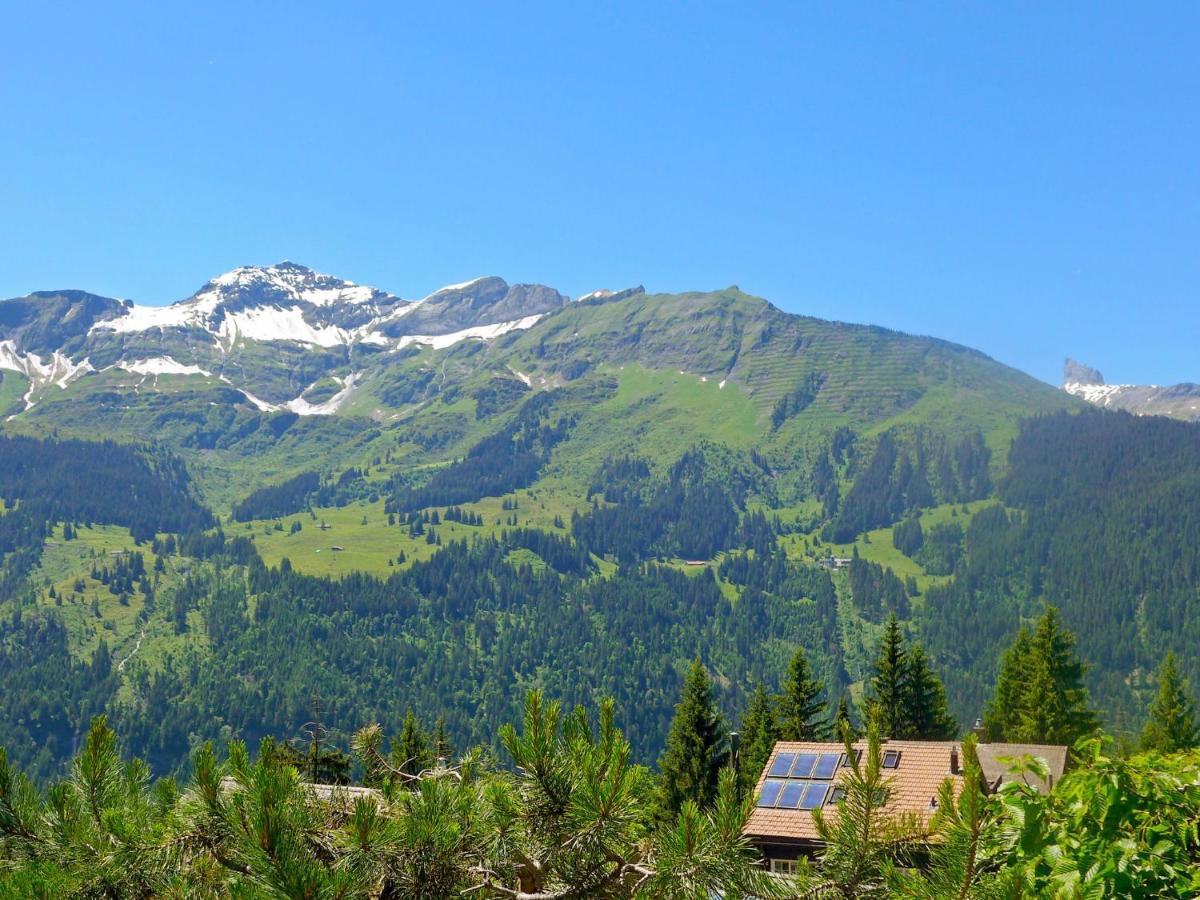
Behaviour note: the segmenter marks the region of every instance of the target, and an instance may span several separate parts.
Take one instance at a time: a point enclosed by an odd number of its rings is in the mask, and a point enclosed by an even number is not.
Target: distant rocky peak
[[[241,307],[263,304],[303,303],[318,306],[399,299],[378,290],[316,271],[288,260],[269,266],[242,266],[211,279],[191,298],[184,302]]]
[[[1064,384],[1097,385],[1105,385],[1105,379],[1100,371],[1070,358],[1066,358],[1064,366]]]

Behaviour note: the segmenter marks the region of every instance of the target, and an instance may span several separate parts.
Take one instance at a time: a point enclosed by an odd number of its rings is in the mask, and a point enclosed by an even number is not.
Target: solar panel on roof
[[[814,782],[809,784],[800,803],[800,809],[805,810],[812,810],[824,804],[825,798],[830,787],[828,784]]]
[[[805,793],[807,782],[799,781],[788,781],[783,788],[779,795],[777,802],[776,807],[794,809],[800,806],[801,800]]]
[[[812,774],[812,778],[823,779],[831,779],[836,771],[839,762],[840,754],[836,753],[821,753]]]
[[[781,780],[769,779],[765,783],[757,804],[760,807],[772,807],[776,805],[776,801],[781,790],[787,782]]]
[[[796,759],[791,771],[791,776],[797,778],[804,778],[809,777],[817,760],[817,753],[803,752],[796,755]]]
[[[786,777],[789,773],[796,757],[795,753],[786,752],[777,754],[775,759],[768,774],[775,777]]]

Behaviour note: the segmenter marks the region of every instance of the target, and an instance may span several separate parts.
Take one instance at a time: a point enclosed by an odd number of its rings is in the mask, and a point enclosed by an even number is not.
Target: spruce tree
[[[1197,726],[1194,703],[1189,692],[1189,685],[1179,671],[1174,653],[1168,652],[1157,673],[1158,692],[1149,709],[1149,717],[1141,736],[1141,749],[1169,753],[1196,748],[1200,743],[1200,730]]]
[[[1032,637],[1033,652],[1037,658],[1044,659],[1056,693],[1059,716],[1053,723],[1047,738],[1048,742],[1072,744],[1079,738],[1096,730],[1099,724],[1095,713],[1090,709],[1087,691],[1083,684],[1085,668],[1075,652],[1076,637],[1064,625],[1056,607],[1048,606],[1036,625]]]
[[[709,805],[715,797],[720,767],[725,757],[725,744],[720,713],[715,706],[710,678],[698,657],[693,662],[684,683],[680,702],[676,706],[664,751],[659,763],[661,771],[661,805],[664,812],[676,814],[685,801],[692,800],[703,807]]]
[[[858,736],[858,732],[854,725],[848,693],[842,692],[834,717],[833,728],[834,735],[839,738],[848,733],[853,739]]]
[[[874,668],[875,673],[871,683],[873,694],[871,702],[881,736],[885,739],[898,738],[906,732],[907,726],[905,719],[905,697],[908,665],[899,623],[894,611],[889,617]]]
[[[444,716],[439,716],[436,721],[433,742],[433,753],[435,757],[435,761],[443,759],[448,765],[453,756],[453,748],[448,735]]]
[[[394,767],[411,776],[417,775],[431,765],[429,740],[428,736],[422,729],[411,709],[409,709],[403,721],[400,735],[393,750]]]
[[[989,738],[993,740],[1071,745],[1081,737],[1094,731],[1098,726],[1097,716],[1089,707],[1087,692],[1083,684],[1084,666],[1075,654],[1075,636],[1064,626],[1056,608],[1049,605],[1032,630],[1021,628],[1012,645],[1004,654],[995,693],[986,713],[985,724]]]
[[[737,768],[738,773],[739,790],[744,797],[753,790],[777,740],[781,740],[779,727],[771,701],[764,685],[760,682],[757,686],[741,722],[739,751]]]
[[[802,647],[798,647],[789,664],[779,702],[779,722],[781,739],[789,741],[818,741],[827,738],[828,724],[825,717],[825,705],[820,698],[824,687],[823,683],[813,678],[809,664]]]
[[[987,739],[993,741],[1002,741],[1015,732],[1021,717],[1022,699],[1029,673],[1027,669],[1031,637],[1028,628],[1021,626],[1012,644],[1003,653],[993,697],[984,710],[983,723]]]
[[[904,688],[904,737],[923,740],[952,740],[958,735],[958,724],[948,709],[945,689],[941,680],[933,670],[922,646],[915,643],[907,653],[907,670]]]

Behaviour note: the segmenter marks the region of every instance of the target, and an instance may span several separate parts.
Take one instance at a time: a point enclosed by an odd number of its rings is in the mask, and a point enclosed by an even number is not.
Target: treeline
[[[555,446],[568,436],[572,422],[569,416],[551,419],[556,399],[553,391],[534,396],[523,405],[513,421],[494,434],[483,439],[469,449],[465,457],[437,470],[423,486],[412,486],[395,481],[384,508],[389,513],[403,513],[435,506],[445,506],[474,501],[486,496],[498,496],[532,484]]]
[[[0,434],[0,498],[18,502],[18,514],[23,506],[38,513],[31,520],[127,526],[136,541],[150,540],[158,532],[182,532],[211,526],[213,516],[191,495],[188,477],[181,460],[164,452],[113,443],[35,438]],[[0,554],[14,548],[10,545],[0,544]]]
[[[307,508],[310,496],[319,489],[321,481],[318,472],[304,472],[275,485],[269,485],[255,490],[232,507],[233,520],[242,522],[258,519],[278,518],[303,511]]]
[[[841,455],[833,447],[817,461],[814,477],[818,493],[826,502],[826,515],[830,520],[823,537],[838,543],[850,542],[858,534],[894,523],[910,512],[948,502],[963,502],[985,498],[992,492],[990,469],[991,454],[980,433],[976,432],[953,445],[923,430],[904,433],[891,429],[881,434],[869,458],[852,457],[847,470],[854,478],[843,498],[831,484],[837,467],[832,459]]]

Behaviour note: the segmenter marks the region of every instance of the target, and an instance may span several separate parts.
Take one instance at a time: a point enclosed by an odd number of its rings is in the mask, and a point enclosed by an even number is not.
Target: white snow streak
[[[342,390],[335,394],[326,401],[319,404],[313,404],[299,397],[285,404],[286,408],[301,415],[331,415],[337,412],[340,407],[351,393],[359,377],[359,373],[354,373],[339,381],[342,385]]]
[[[466,339],[489,340],[514,330],[523,330],[531,327],[545,314],[536,314],[517,320],[469,328],[447,334],[434,336],[412,335],[402,336],[397,345],[397,349],[414,344],[428,345],[436,349],[443,349]]]
[[[489,276],[482,276],[465,282],[443,286],[427,296],[425,300],[450,292],[459,291],[472,286],[483,280]]]
[[[37,353],[19,351],[12,340],[0,341],[0,368],[16,371],[29,379],[29,387],[23,398],[27,410],[35,404],[34,396],[48,386],[55,385],[63,389],[80,377],[94,370],[88,358],[76,363],[56,349],[45,363]]]
[[[118,363],[116,367],[135,374],[152,375],[201,375],[207,377],[212,377],[212,373],[195,365],[185,365],[169,357],[159,357],[131,362],[122,361]]]

